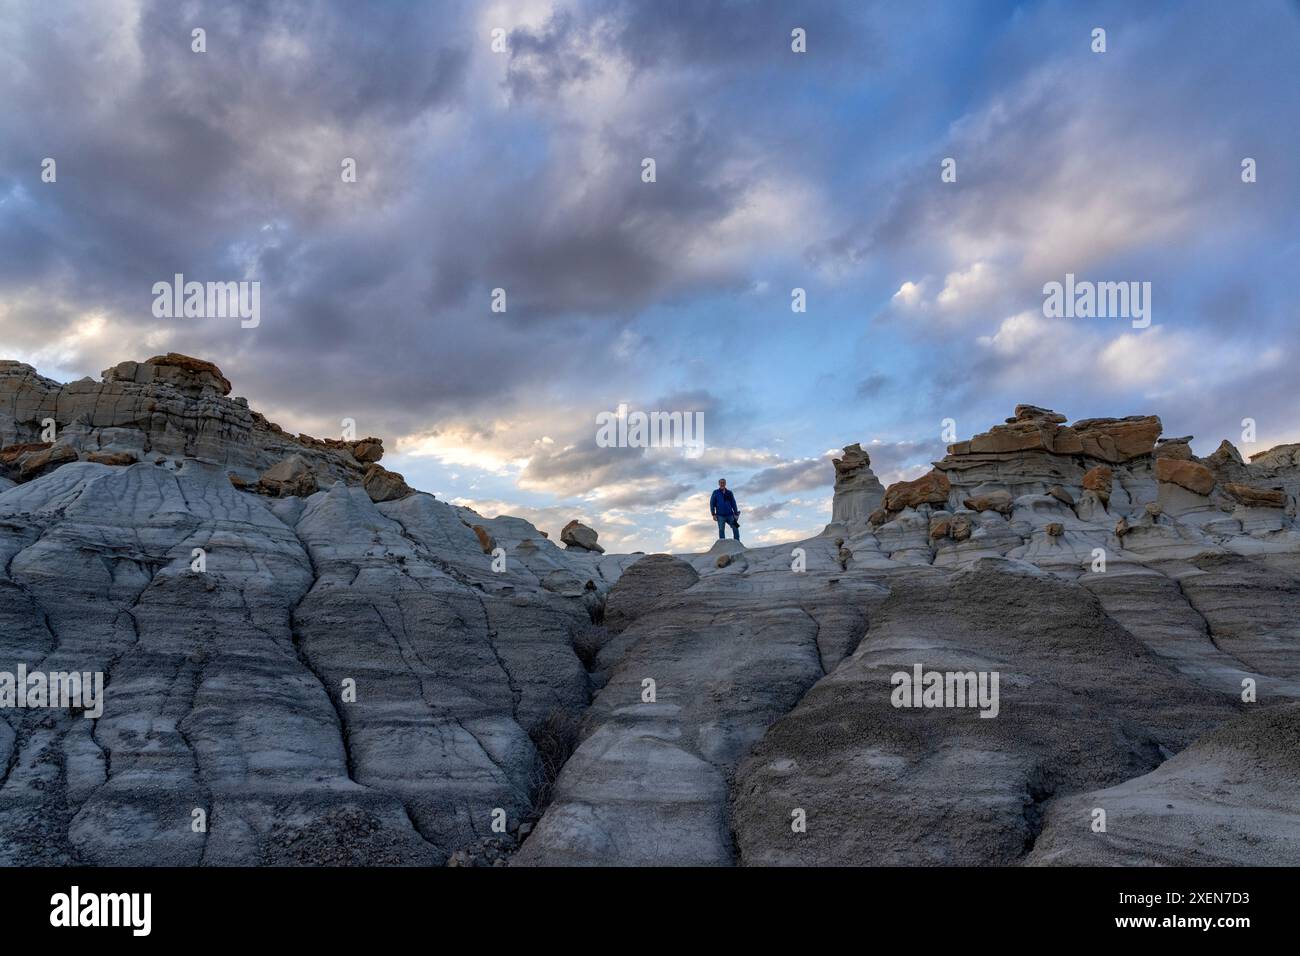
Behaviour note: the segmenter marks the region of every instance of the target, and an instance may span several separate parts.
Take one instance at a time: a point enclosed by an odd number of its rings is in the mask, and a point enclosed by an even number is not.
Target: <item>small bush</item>
[[[539,759],[534,782],[534,809],[539,816],[553,797],[555,782],[561,770],[576,749],[579,741],[579,720],[568,711],[556,709],[552,711],[545,721],[529,733],[537,749]]]

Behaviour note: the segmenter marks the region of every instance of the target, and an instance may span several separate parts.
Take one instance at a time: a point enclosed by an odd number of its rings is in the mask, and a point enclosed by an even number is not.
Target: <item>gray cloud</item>
[[[115,7],[62,3],[22,10],[4,57],[22,64],[0,121],[0,190],[13,195],[0,218],[0,282],[43,289],[42,300],[16,309],[9,322],[35,324],[58,298],[69,312],[104,311],[135,338],[166,331],[170,348],[201,354],[227,367],[239,390],[320,421],[366,416],[391,432],[413,429],[441,413],[525,403],[536,384],[557,375],[617,377],[600,324],[614,331],[650,303],[744,284],[744,268],[702,265],[679,254],[684,243],[745,206],[752,173],[739,166],[725,110],[654,101],[620,121],[604,120],[585,133],[565,117],[483,116],[466,87],[473,57],[491,59],[471,5],[201,4],[193,12],[166,2],[122,3]],[[262,283],[264,324],[251,334],[208,320],[155,320],[149,313],[151,285],[176,271],[195,279],[257,277]],[[551,139],[503,167],[499,155],[535,119]],[[547,41],[517,31],[511,42],[520,63],[547,60]],[[593,136],[618,165],[592,170],[570,145]],[[125,356],[82,343],[72,360],[89,373]],[[650,188],[639,182],[639,159],[649,151],[660,161],[661,179]],[[626,54],[626,34],[613,31],[596,51],[604,57]],[[59,159],[59,183],[41,186],[36,177],[46,155]],[[360,182],[353,188],[338,181],[341,157],[357,158]],[[509,313],[490,314],[488,295],[495,286],[507,289]],[[190,51],[189,29],[205,23],[208,53]],[[609,6],[604,16],[629,18],[634,12]],[[452,115],[454,132],[429,134]],[[569,32],[571,19],[559,17],[552,33]]]
[[[778,501],[747,508],[745,513],[751,522],[765,521],[785,511],[790,501]]]
[[[792,28],[803,28],[823,76],[847,78],[879,63],[884,52],[872,19],[874,5],[821,3],[796,9],[781,0],[750,0],[744,3],[657,0],[653,4],[632,0],[592,0],[554,14],[540,29],[518,28],[510,32],[510,64],[507,85],[515,97],[544,97],[575,81],[586,79],[601,70],[595,50],[610,50],[629,60],[637,75],[655,69],[700,70],[714,83],[719,73],[738,69],[788,68]],[[744,73],[732,75],[743,82]]]
[[[829,458],[792,461],[762,469],[752,476],[743,486],[743,490],[751,494],[774,490],[789,493],[824,487],[833,483],[834,473]]]
[[[1162,411],[1179,432],[1232,434],[1239,417],[1297,420],[1297,398],[1281,384],[1300,351],[1286,274],[1295,255],[1297,19],[1294,6],[1264,3],[1231,8],[1104,7],[1113,49],[1098,59],[1079,40],[1093,19],[1051,2],[1000,8],[823,3],[566,0],[534,27],[509,23],[509,56],[491,54],[482,3],[51,1],[14,7],[0,33],[0,334],[7,347],[76,375],[171,348],[216,360],[243,393],[291,427],[328,434],[345,415],[383,436],[469,432],[527,466],[512,477],[549,495],[603,495],[610,507],[658,507],[730,473],[751,494],[829,487],[833,473],[817,449],[850,440],[839,405],[870,412],[861,437],[937,434],[941,416],[984,427],[1025,399],[1085,415]],[[1181,352],[1232,353],[1232,368],[1195,367],[1218,384],[1112,381],[1095,364],[1065,376],[1095,332],[1063,325],[1016,350],[980,345],[1007,317],[1040,305],[1043,274],[1070,268],[1154,279],[1166,337]],[[903,280],[930,280],[916,314],[882,311],[850,374],[831,374],[809,357],[763,350],[764,288],[781,290],[789,278],[872,314]],[[594,447],[587,419],[623,399],[644,408],[705,410],[708,453],[700,457]],[[251,277],[262,281],[263,326],[248,332],[215,320],[154,320],[150,286],[176,272],[198,279]],[[779,407],[773,382],[782,376],[817,387],[781,389],[809,429],[789,436],[788,456],[747,450]],[[925,466],[943,447],[931,439],[868,446],[882,479]],[[969,303],[937,304],[946,276],[987,260],[994,277]],[[853,320],[829,321],[813,315],[829,365],[852,344]],[[1246,188],[1235,173],[1243,154],[1259,159],[1260,181]],[[938,159],[957,156],[959,183],[938,183]],[[791,26],[808,29],[809,55],[789,54]],[[340,183],[341,157],[357,158],[360,182]],[[59,160],[58,184],[38,181],[43,157]],[[190,52],[189,30],[208,29],[208,53]],[[656,157],[659,182],[640,183],[640,160]],[[510,311],[491,314],[488,295],[506,288]],[[540,434],[493,431],[526,418]]]

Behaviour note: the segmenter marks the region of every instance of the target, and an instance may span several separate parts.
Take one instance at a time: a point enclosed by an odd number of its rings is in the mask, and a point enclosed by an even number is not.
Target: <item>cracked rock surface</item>
[[[63,386],[18,363],[0,361],[0,671],[102,673],[103,713],[91,717],[62,708],[0,707],[0,864],[288,865],[1189,864],[1300,863],[1300,534],[1295,525],[1300,456],[1291,445],[1244,457],[1228,443],[1198,459],[1185,438],[1162,441],[1156,416],[1075,421],[1029,404],[988,432],[955,445],[923,480],[883,490],[857,444],[835,463],[833,521],[815,538],[757,549],[729,540],[700,555],[621,555],[555,544],[524,519],[482,516],[415,491],[378,465],[383,443],[293,437],[247,407],[212,363],[170,353]],[[916,668],[998,676],[996,718],[973,706],[897,707],[894,679]],[[1094,809],[1107,810],[1106,831],[1091,829]]]

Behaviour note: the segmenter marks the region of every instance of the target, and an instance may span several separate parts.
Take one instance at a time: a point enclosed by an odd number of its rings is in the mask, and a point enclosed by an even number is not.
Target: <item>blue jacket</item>
[[[713,491],[710,502],[710,512],[720,517],[731,517],[739,514],[735,498],[730,489],[717,488]]]

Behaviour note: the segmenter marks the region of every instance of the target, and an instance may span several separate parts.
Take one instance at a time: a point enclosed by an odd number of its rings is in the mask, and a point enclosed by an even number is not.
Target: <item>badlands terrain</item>
[[[44,708],[0,708],[0,864],[289,865],[1300,864],[1300,444],[1243,456],[1228,441],[1202,459],[1152,415],[1076,421],[1028,404],[984,433],[958,443],[921,479],[883,488],[858,444],[835,460],[832,520],[818,537],[757,549],[726,541],[699,555],[603,554],[595,530],[573,522],[555,542],[518,517],[487,518],[414,490],[382,464],[381,439],[325,440],[287,433],[249,407],[214,364],[171,353],[62,385],[13,360],[0,366],[0,670],[103,672],[103,714]],[[970,707],[894,707],[892,674],[924,669],[999,675],[996,717]]]

